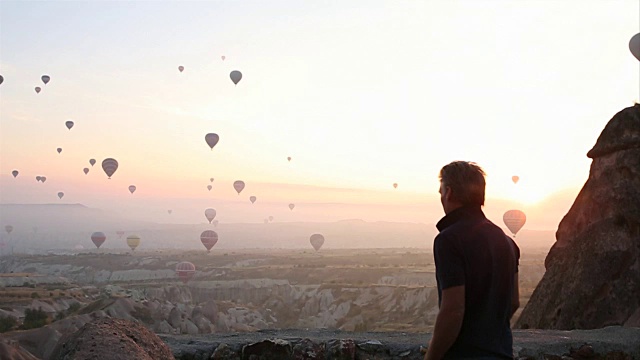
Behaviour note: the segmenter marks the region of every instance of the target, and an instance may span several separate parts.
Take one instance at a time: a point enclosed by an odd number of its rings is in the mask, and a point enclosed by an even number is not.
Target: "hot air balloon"
[[[5,228],[5,232],[6,230],[7,234],[10,234],[13,230],[14,229],[12,225],[6,225]]]
[[[131,194],[133,194],[136,190],[136,186],[134,185],[130,185],[128,188]]]
[[[172,214],[172,210],[170,209],[166,211],[169,213],[167,214]]]
[[[394,188],[397,188],[398,186],[397,182],[396,184],[395,182],[393,185]]]
[[[212,188],[212,185],[207,185],[207,188],[209,192]]]
[[[118,163],[115,159],[109,158],[106,159],[102,161],[102,167],[104,171],[108,177],[110,179],[113,174],[114,174],[118,167]]]
[[[512,181],[514,184],[518,184],[517,183],[519,180],[519,176],[512,176]]]
[[[518,210],[508,210],[503,216],[503,220],[508,229],[512,232],[513,236],[515,237],[517,233],[524,225],[526,221],[526,215],[522,211]]]
[[[186,284],[195,274],[195,265],[190,262],[186,261],[184,262],[178,263],[176,266],[176,272],[181,281]]]
[[[202,231],[200,239],[203,245],[204,245],[208,252],[210,252],[211,248],[217,243],[218,239],[218,235],[215,231],[211,230],[207,230],[203,232]]]
[[[310,242],[314,249],[317,251],[321,248],[323,244],[325,239],[324,239],[323,235],[319,234],[312,234],[310,238]]]
[[[184,70],[184,66],[178,66],[178,70],[181,72],[185,71]]]
[[[237,85],[237,84],[242,78],[242,73],[239,71],[235,70],[230,73],[230,77],[234,84]]]
[[[222,61],[223,61],[227,58],[225,56],[221,56]]]
[[[39,94],[41,90],[41,88],[39,87],[35,87],[35,92]]]
[[[83,168],[83,171],[85,175],[87,175],[89,171],[89,168],[85,168],[87,167]]]
[[[64,197],[64,192],[58,192],[57,195],[59,198],[59,199],[63,199],[61,198]]]
[[[209,222],[210,224],[215,217],[216,215],[216,210],[212,208],[209,208],[205,210],[205,216]]]
[[[13,177],[16,178],[18,176],[19,172],[18,170],[13,170],[12,173]]]
[[[48,75],[43,75],[41,78],[42,81],[45,85],[48,84],[50,80],[50,76]]]
[[[2,75],[0,75],[0,84],[2,84],[4,80],[4,79]]]
[[[141,238],[137,235],[129,235],[126,240],[127,244],[131,249],[133,251],[139,246]]]
[[[205,139],[206,143],[210,146],[211,150],[217,144],[219,140],[219,136],[217,134],[213,133],[208,133],[207,135],[206,133]]]
[[[295,206],[295,204],[291,203],[287,206],[291,209],[289,210],[293,210]]]
[[[249,198],[251,203],[253,204],[257,200],[256,196],[250,196],[250,198]]]
[[[116,233],[121,240],[122,236],[126,233],[123,231],[116,231]]]
[[[74,126],[74,122],[72,121],[67,121],[66,120],[65,125],[69,130]]]
[[[211,223],[215,226],[213,227],[217,227],[219,223],[219,221],[217,220],[215,220]]]
[[[274,217],[273,216],[269,216],[268,218],[271,223],[274,219]]]
[[[640,61],[640,33],[638,33],[631,38],[629,44],[629,48],[634,57]]]
[[[96,160],[94,159],[90,159],[89,162],[91,166],[94,166],[96,162]]]
[[[214,178],[210,178],[210,181],[211,183],[214,182]]]
[[[60,154],[62,152],[62,148],[57,148],[56,151]]]
[[[91,235],[91,239],[95,246],[99,249],[101,245],[105,242],[106,238],[105,234],[102,232],[95,232]]]
[[[233,183],[234,190],[235,188],[236,192],[237,190],[238,196],[243,189],[244,189],[245,185],[244,181],[238,180]]]
[[[43,183],[45,183],[47,178],[45,176],[41,176],[40,181]]]
[[[36,181],[40,182],[42,178],[41,176],[36,176]]]
[[[290,162],[292,158],[291,157],[287,157],[287,160]]]

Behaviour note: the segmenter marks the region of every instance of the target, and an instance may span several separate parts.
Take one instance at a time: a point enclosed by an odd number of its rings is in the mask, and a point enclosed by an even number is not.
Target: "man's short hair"
[[[454,161],[444,166],[441,170],[439,176],[440,181],[446,186],[450,187],[452,191],[452,200],[460,203],[463,205],[476,205],[480,206],[484,205],[485,197],[485,172],[480,166],[473,162],[463,161]]]

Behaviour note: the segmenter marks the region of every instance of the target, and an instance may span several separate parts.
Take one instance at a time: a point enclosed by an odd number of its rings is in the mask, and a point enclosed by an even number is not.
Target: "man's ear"
[[[452,190],[450,186],[446,186],[445,188],[445,192],[444,197],[446,200],[450,201],[452,196]]]

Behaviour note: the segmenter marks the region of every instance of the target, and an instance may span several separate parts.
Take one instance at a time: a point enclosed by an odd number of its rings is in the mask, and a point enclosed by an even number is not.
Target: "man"
[[[445,215],[436,226],[440,232],[435,238],[433,248],[440,307],[432,337],[424,360],[455,359],[513,359],[510,319],[519,306],[518,269],[520,252],[517,246],[501,229],[486,218],[481,208],[484,204],[485,194],[485,173],[476,163],[457,161],[443,167],[439,175],[441,200]]]

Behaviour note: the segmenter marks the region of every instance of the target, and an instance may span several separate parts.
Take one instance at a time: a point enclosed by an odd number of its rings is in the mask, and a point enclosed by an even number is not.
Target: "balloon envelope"
[[[395,182],[393,185],[394,188],[397,188],[398,186],[397,182],[396,184]]]
[[[98,248],[105,242],[106,238],[105,234],[102,232],[95,232],[91,235],[91,239],[95,246]]]
[[[295,206],[296,205],[292,203],[287,206],[291,209],[289,210],[293,210]]]
[[[88,174],[89,170],[89,168],[85,168],[87,167],[83,168],[83,171],[85,175]]]
[[[290,162],[292,158],[291,157],[287,157],[287,160]]]
[[[512,176],[512,181],[514,184],[518,184],[517,183],[519,180],[519,176]]]
[[[218,235],[215,231],[211,230],[207,230],[203,232],[202,231],[200,238],[203,245],[204,245],[208,252],[210,252],[211,248],[217,243],[218,239]]]
[[[515,237],[516,233],[523,227],[526,221],[526,216],[523,211],[517,210],[508,210],[503,216],[503,220],[508,229],[509,229]]]
[[[319,234],[312,234],[310,238],[310,242],[314,249],[317,251],[321,248],[323,244],[325,239],[324,239],[323,235]]]
[[[253,204],[257,200],[256,196],[250,196],[250,198],[249,198],[251,203]]]
[[[221,58],[223,61],[227,58],[225,56],[221,56]]]
[[[36,179],[38,182],[41,181],[42,177],[40,176],[36,176]]]
[[[96,162],[96,160],[94,159],[90,159],[89,162],[91,166],[94,166]]]
[[[2,84],[4,80],[4,79],[2,75],[0,75],[0,84]]]
[[[212,189],[212,185],[207,185],[207,189],[210,191]]]
[[[183,72],[184,68],[184,66],[179,66],[178,69],[180,72]]]
[[[187,261],[179,263],[176,266],[176,272],[178,276],[183,283],[187,283],[195,274],[195,265],[190,262]]]
[[[44,183],[45,183],[47,178],[45,176],[41,176],[40,179],[41,182]]]
[[[210,179],[211,184],[214,180],[214,178],[210,178]]]
[[[212,222],[216,215],[216,210],[212,208],[209,208],[205,210],[205,216],[209,222],[210,223]]]
[[[35,87],[35,91],[36,93],[40,93],[41,89],[40,87]]]
[[[19,172],[20,171],[14,170],[12,172],[13,177],[16,178],[18,176]]]
[[[50,80],[50,76],[48,75],[43,75],[41,78],[42,82],[46,85]]]
[[[235,70],[230,73],[230,77],[233,82],[237,85],[237,84],[242,78],[242,73],[239,71]]]
[[[62,192],[58,192],[57,195],[59,198],[59,199],[63,199],[62,198],[64,195],[64,193]]]
[[[134,185],[130,185],[128,188],[131,194],[133,194],[136,190],[136,186]]]
[[[234,190],[235,189],[239,195],[244,188],[245,188],[245,184],[243,181],[239,180],[238,180],[233,183]]]
[[[57,148],[56,151],[60,154],[62,152],[62,148]]]
[[[219,136],[217,134],[213,133],[209,133],[205,135],[205,140],[211,149],[217,144],[219,140]]]
[[[127,244],[131,249],[133,251],[139,246],[141,238],[139,236],[135,235],[129,235],[126,240]]]
[[[629,48],[631,52],[636,59],[640,61],[640,33],[638,33],[631,38],[629,44]]]
[[[72,121],[67,121],[66,120],[65,125],[69,130],[74,126],[74,122]]]
[[[118,167],[118,163],[115,159],[109,158],[106,159],[102,161],[102,167],[104,171],[108,177],[110,179],[113,174],[114,174]]]

